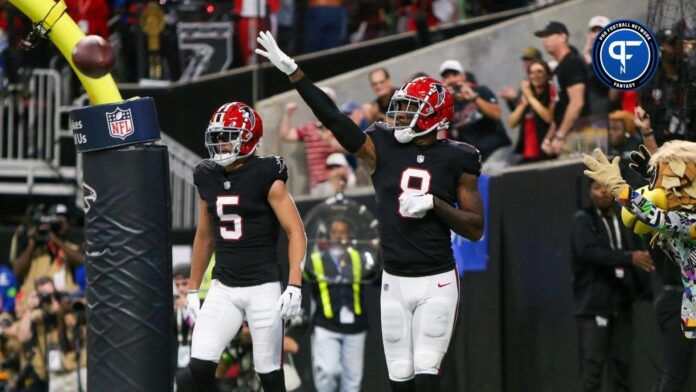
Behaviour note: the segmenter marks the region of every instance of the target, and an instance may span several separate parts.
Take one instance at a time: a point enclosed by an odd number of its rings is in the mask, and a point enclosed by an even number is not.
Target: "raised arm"
[[[520,99],[516,107],[510,114],[508,120],[508,124],[510,127],[514,127],[520,124],[521,121],[528,106],[527,100],[523,95]]]
[[[656,206],[649,200],[627,185],[623,190],[623,194],[619,196],[619,201],[640,221],[653,228],[659,232],[668,236],[684,240],[691,240],[696,239],[696,215],[691,213],[676,211],[665,211]]]
[[[601,150],[595,149],[593,156],[585,155],[583,161],[588,170],[583,171],[585,175],[608,187],[613,196],[617,198],[637,219],[665,235],[683,240],[691,240],[696,239],[696,215],[690,213],[673,211],[663,211],[630,187],[621,176],[619,165],[620,157],[616,157],[610,163]]]
[[[332,132],[342,147],[365,161],[372,171],[376,168],[376,151],[373,143],[348,116],[342,114],[331,99],[320,89],[311,82],[298,67],[293,60],[280,50],[272,36],[269,32],[261,32],[257,40],[265,50],[255,49],[257,53],[267,58],[281,71],[288,75],[295,88],[320,122]]]
[[[290,123],[292,115],[297,108],[297,105],[294,103],[287,104],[283,113],[279,127],[279,133],[283,141],[295,141],[299,140],[299,136],[298,132],[296,128],[290,126]]]

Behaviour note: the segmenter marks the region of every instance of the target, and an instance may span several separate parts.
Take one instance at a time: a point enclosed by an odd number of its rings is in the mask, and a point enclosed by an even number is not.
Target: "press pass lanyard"
[[[616,214],[612,214],[612,222],[614,227],[614,231],[612,232],[606,219],[598,209],[597,212],[601,218],[604,225],[607,231],[609,237],[610,243],[610,247],[612,250],[617,249],[622,249],[622,241],[620,233],[620,228]],[[614,240],[614,233],[617,236]]]

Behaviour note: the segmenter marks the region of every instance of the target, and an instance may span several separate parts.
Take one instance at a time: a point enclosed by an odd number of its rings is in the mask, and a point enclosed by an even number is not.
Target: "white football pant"
[[[213,280],[211,284],[195,324],[192,337],[192,350],[191,357],[203,360],[217,362],[226,346],[236,335],[245,319],[248,323],[252,339],[254,364],[256,372],[264,374],[281,368],[283,333],[283,323],[276,309],[276,305],[281,293],[281,282],[271,282],[256,286],[242,287],[229,287],[224,285],[217,280]]]
[[[411,379],[417,374],[438,374],[440,365],[448,347],[456,318],[459,298],[458,275],[455,269],[441,274],[419,277],[402,277],[383,272],[381,298],[381,323],[383,342],[389,377],[392,381],[405,381]]]

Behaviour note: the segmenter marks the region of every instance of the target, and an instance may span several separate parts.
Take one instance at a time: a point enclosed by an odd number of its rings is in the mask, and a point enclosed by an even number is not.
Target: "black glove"
[[[630,168],[637,172],[647,180],[650,181],[652,180],[654,169],[649,166],[649,162],[651,157],[650,153],[645,146],[641,144],[639,147],[638,151],[634,151],[630,153],[630,157],[631,161],[629,164]]]

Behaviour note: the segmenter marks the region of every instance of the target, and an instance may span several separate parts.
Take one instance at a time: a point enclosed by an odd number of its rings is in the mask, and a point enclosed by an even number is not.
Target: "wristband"
[[[299,285],[292,284],[288,284],[288,286],[292,286],[297,288],[300,289],[301,289],[301,286]]]
[[[641,135],[644,137],[648,137],[653,135],[654,133],[655,132],[651,129],[646,132],[641,132]]]
[[[199,290],[190,290],[189,289],[188,294],[194,294],[199,293]]]
[[[554,139],[559,140],[565,140],[565,135],[561,135],[557,134],[555,136],[554,134]]]

